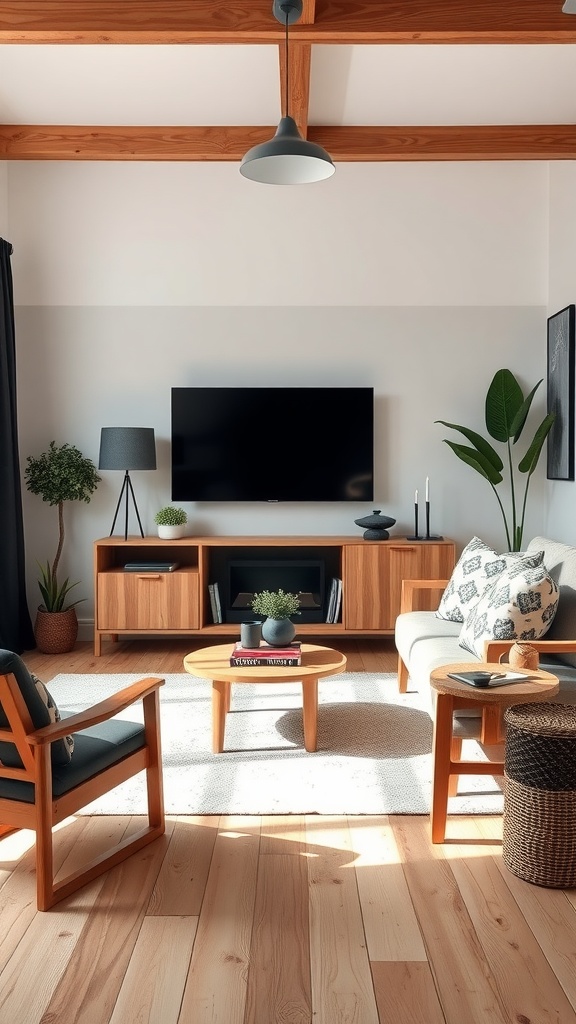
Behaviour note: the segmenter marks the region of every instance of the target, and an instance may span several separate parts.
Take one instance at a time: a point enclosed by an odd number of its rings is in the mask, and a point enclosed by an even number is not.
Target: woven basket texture
[[[548,703],[513,706],[505,710],[506,734],[505,769],[508,777],[526,786],[552,791],[576,791],[576,706]]]
[[[567,888],[576,886],[576,791],[553,792],[549,790],[541,790],[526,786],[505,776],[505,796],[503,826],[503,861],[510,871],[518,877],[533,884],[550,887]]]

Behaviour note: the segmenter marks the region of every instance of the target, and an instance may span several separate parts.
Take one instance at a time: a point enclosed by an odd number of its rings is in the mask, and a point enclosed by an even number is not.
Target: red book
[[[273,647],[263,642],[258,648],[246,648],[242,647],[241,643],[237,642],[232,653],[232,657],[254,658],[271,659],[276,658],[281,659],[299,657],[301,653],[301,646],[300,642],[294,642],[288,645],[281,647]]]

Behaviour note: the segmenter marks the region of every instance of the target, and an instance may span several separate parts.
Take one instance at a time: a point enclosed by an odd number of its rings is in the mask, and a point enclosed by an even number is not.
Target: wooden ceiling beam
[[[361,126],[347,127],[309,126],[308,138],[326,149],[336,162],[546,160],[576,159],[576,125],[521,125],[483,126],[419,126],[383,127]],[[0,160],[199,161],[239,161],[249,148],[272,137],[276,126],[243,127],[239,126],[217,127],[102,127],[96,126],[0,125]]]
[[[250,0],[249,4],[229,0],[64,0],[3,0],[0,11],[0,43],[179,44],[185,43],[238,44],[278,43],[282,38],[282,27],[272,15],[272,0]],[[562,13],[562,0],[365,0],[316,0],[313,24],[306,24],[305,18],[291,28],[291,36],[305,43],[346,44],[373,43],[576,43],[576,18]]]

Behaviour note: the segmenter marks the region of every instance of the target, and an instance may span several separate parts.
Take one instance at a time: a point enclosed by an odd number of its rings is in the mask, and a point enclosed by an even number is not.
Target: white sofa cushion
[[[551,626],[558,605],[559,589],[543,564],[533,565],[530,558],[520,557],[501,574],[470,610],[463,625],[459,639],[460,646],[478,657],[483,658],[485,640],[534,640],[543,637]]]
[[[527,548],[528,553],[542,549],[544,553],[544,563],[549,573],[558,586],[560,595],[557,612],[545,639],[576,640],[576,546],[565,544],[545,537],[537,536],[531,540]],[[576,654],[571,653],[557,655],[558,660],[576,667]]]
[[[463,623],[470,611],[495,580],[522,556],[517,553],[499,554],[476,535],[465,547],[454,569],[450,580],[443,594],[436,614],[438,618],[449,621]],[[530,565],[537,565],[542,561],[543,553],[532,551],[530,557]]]

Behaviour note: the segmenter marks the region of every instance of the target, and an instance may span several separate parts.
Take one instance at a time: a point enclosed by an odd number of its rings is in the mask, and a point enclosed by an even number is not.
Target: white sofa
[[[398,655],[398,682],[400,691],[405,692],[409,684],[423,693],[430,690],[429,680],[432,670],[451,663],[480,660],[459,645],[460,623],[438,618],[434,611],[414,611],[419,592],[423,589],[437,591],[439,601],[448,580],[422,581],[405,580],[403,587],[401,611],[396,621],[395,638]],[[557,612],[550,628],[543,639],[529,642],[540,652],[540,667],[554,673],[560,680],[560,691],[555,700],[561,703],[576,704],[576,548],[544,537],[534,537],[527,547],[528,553],[544,550],[544,565],[559,587],[560,594]],[[473,737],[488,745],[502,740],[502,729],[499,717],[487,711],[481,715],[474,711],[458,711],[455,716],[454,733],[456,737]],[[504,657],[514,641],[486,641],[484,655],[486,661],[495,662]]]

